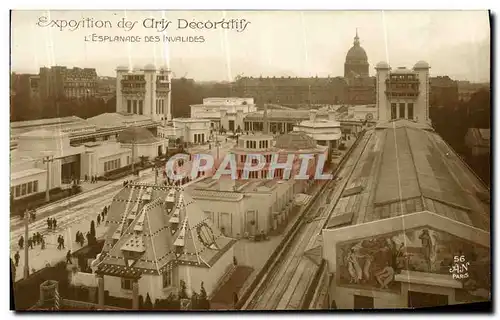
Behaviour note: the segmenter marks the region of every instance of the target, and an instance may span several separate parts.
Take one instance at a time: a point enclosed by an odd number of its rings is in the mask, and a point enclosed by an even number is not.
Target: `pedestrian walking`
[[[68,250],[66,257],[66,263],[68,264],[72,264],[70,257],[71,259],[71,250]]]
[[[61,241],[61,235],[59,235],[57,239],[58,245],[57,249],[60,250],[61,250],[62,246]]]
[[[97,226],[99,226],[100,225],[101,217],[99,214],[97,217]]]
[[[41,249],[44,250],[45,248],[45,240],[43,236],[41,238]]]
[[[55,218],[52,220],[53,228],[55,230],[57,226],[57,221]]]
[[[47,218],[47,226],[49,230],[51,227],[51,223],[50,218]]]
[[[23,249],[24,245],[24,238],[25,237],[21,236],[18,242],[18,244],[21,250]]]
[[[28,248],[33,249],[33,242],[32,238],[29,238],[27,243],[28,247]]]
[[[20,255],[19,256],[19,251],[16,251],[16,254],[14,255],[15,265],[17,267],[19,263]]]

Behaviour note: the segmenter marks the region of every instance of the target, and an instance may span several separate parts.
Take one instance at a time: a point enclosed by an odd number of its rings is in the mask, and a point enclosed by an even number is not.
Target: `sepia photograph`
[[[231,311],[239,313],[258,311],[359,311],[363,310],[492,311],[492,234],[490,197],[492,180],[491,125],[491,55],[492,13],[487,10],[382,10],[351,11],[329,10],[46,10],[10,10],[10,152],[10,202],[9,231],[11,306],[12,311]]]

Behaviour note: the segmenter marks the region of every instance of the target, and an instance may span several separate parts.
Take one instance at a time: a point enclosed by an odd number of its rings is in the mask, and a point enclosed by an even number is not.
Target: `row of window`
[[[164,104],[165,100],[163,99],[156,99],[156,114],[164,114],[165,109],[164,108],[165,105]]]
[[[390,76],[390,80],[398,81],[405,80],[410,80],[412,81],[417,80],[417,76],[414,74],[406,74],[404,75],[392,75]]]
[[[204,143],[205,141],[205,135],[202,133],[198,134],[194,134],[194,143]]]
[[[145,91],[145,85],[140,83],[126,83],[122,85],[122,89],[134,89],[132,88],[139,89],[144,89]]]
[[[130,113],[142,115],[143,113],[143,100],[127,100],[127,113]]]
[[[123,80],[127,80],[140,81],[145,81],[145,76],[143,75],[124,75],[123,78]]]
[[[15,186],[11,187],[11,193],[15,199],[16,198],[26,196],[32,194],[34,194],[38,192],[38,181],[36,180],[34,181],[30,181],[30,182]]]
[[[396,88],[401,89],[407,89],[409,88],[415,90],[418,88],[418,85],[414,83],[393,83],[395,84],[390,84],[389,88],[390,87],[392,89]]]
[[[115,170],[121,167],[121,159],[114,159],[116,160],[106,161],[104,164],[104,172],[106,172],[110,171]]]
[[[270,154],[266,154],[268,155],[263,155],[266,162],[266,163],[270,163],[272,158],[272,155]],[[245,163],[247,158],[247,155],[240,155],[241,163]],[[259,159],[253,158],[252,160],[252,164],[257,164],[258,160]]]
[[[399,103],[399,110],[398,108],[398,104],[396,103],[391,103],[391,120],[397,119],[404,118],[412,120],[414,119],[414,107],[413,103]]]
[[[248,178],[251,179],[268,179],[269,177],[270,171],[268,170],[262,170],[260,171],[249,171],[248,174]],[[284,173],[284,169],[275,169],[274,174],[274,178],[282,178]],[[236,173],[237,175],[237,179],[241,179],[244,178],[243,171],[241,168],[239,171],[238,169]]]
[[[85,88],[97,87],[97,83],[95,82],[84,82],[76,80],[74,83],[72,80],[67,80],[64,84],[65,87],[87,87]]]

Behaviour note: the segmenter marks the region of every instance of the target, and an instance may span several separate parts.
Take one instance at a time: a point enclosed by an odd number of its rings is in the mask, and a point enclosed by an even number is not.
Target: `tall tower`
[[[346,78],[359,76],[362,77],[369,77],[369,66],[366,52],[360,45],[360,39],[358,35],[357,28],[356,30],[356,34],[354,38],[353,46],[349,50],[346,56],[344,68],[344,77]]]
[[[153,64],[149,64],[143,67],[144,76],[146,83],[146,89],[144,95],[144,114],[149,115],[153,121],[159,121],[156,107],[156,102],[157,98],[156,93],[156,68]]]
[[[429,110],[429,91],[430,83],[429,72],[430,66],[427,62],[423,61],[419,61],[414,65],[413,70],[417,73],[419,82],[419,94],[416,100],[416,111],[417,121],[421,123],[430,123]]]
[[[376,72],[376,102],[378,118],[378,121],[388,121],[390,118],[389,102],[386,96],[386,87],[387,89],[386,81],[389,77],[390,67],[386,62],[380,62],[375,66]]]
[[[116,112],[125,112],[127,111],[126,106],[123,100],[122,85],[123,76],[129,72],[129,68],[124,66],[118,66],[116,69]]]

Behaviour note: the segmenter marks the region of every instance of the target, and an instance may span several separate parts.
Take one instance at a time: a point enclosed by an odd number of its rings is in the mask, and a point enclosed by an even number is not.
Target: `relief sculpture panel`
[[[463,283],[463,288],[473,295],[483,295],[490,290],[490,252],[488,248],[472,243],[442,231],[438,231],[427,227],[414,229],[345,242],[337,244],[337,284],[365,288],[376,288],[382,290],[399,291],[399,283],[394,281],[395,276],[403,270],[450,275],[450,279],[454,279]],[[459,277],[452,276],[460,269],[463,275]]]

